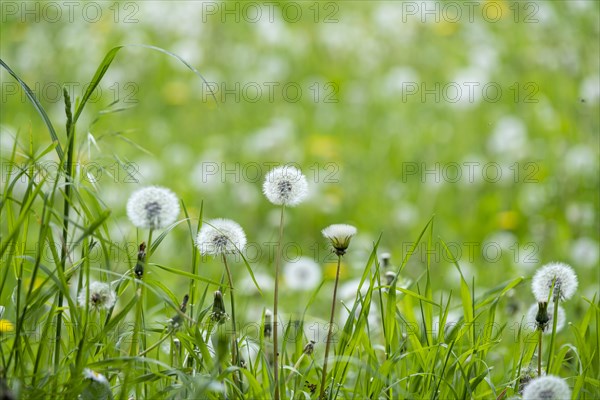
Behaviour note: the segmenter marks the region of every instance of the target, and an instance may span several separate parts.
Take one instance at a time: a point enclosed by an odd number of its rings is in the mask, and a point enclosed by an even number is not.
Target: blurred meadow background
[[[353,223],[359,231],[342,263],[341,297],[351,301],[374,244],[381,235],[378,252],[390,252],[392,265],[399,265],[431,217],[435,215],[431,247],[419,246],[404,269],[402,278],[418,281],[430,256],[433,298],[460,289],[460,276],[438,238],[450,244],[469,284],[475,279],[475,296],[521,275],[526,279],[501,302],[503,323],[519,322],[533,300],[528,288],[534,269],[553,260],[571,264],[581,280],[576,300],[566,304],[568,322],[578,321],[588,305],[581,297],[598,299],[600,276],[599,259],[600,3],[593,1],[501,1],[466,3],[380,1],[216,2],[185,1],[113,2],[2,2],[1,59],[32,89],[53,122],[61,142],[65,143],[63,86],[76,104],[107,52],[118,45],[147,44],[173,52],[199,71],[205,81],[176,59],[147,48],[132,46],[121,49],[77,122],[76,149],[80,187],[111,212],[101,233],[114,244],[90,257],[92,268],[125,273],[147,233],[135,229],[127,219],[125,205],[133,190],[149,185],[168,186],[183,200],[195,227],[202,207],[203,218],[232,218],[244,228],[250,244],[246,256],[265,295],[257,292],[241,262],[232,263],[238,294],[238,321],[259,322],[264,308],[272,308],[273,244],[277,238],[279,211],[260,193],[264,176],[274,165],[292,163],[303,170],[310,184],[308,201],[286,211],[284,264],[306,256],[320,264],[325,282],[307,313],[313,319],[326,320],[336,263],[319,231],[330,223]],[[3,192],[10,179],[11,154],[16,141],[16,164],[23,163],[52,144],[47,129],[16,81],[2,68],[0,120]],[[181,223],[166,236],[151,261],[190,272],[193,254],[187,223]],[[286,315],[303,312],[310,292],[295,290],[283,279],[280,310]],[[181,298],[190,284],[187,278],[157,270],[147,272]],[[173,313],[158,297],[150,297],[148,321],[165,321]],[[16,281],[11,272],[0,297],[5,319],[14,319],[10,288]],[[218,259],[202,258],[198,272],[217,281],[223,272]],[[20,235],[23,254],[37,252],[35,220],[30,220],[30,232]],[[41,177],[59,161],[54,150],[36,160]],[[20,178],[12,189],[15,199],[26,193],[27,181]],[[3,237],[10,231],[5,211],[1,220]],[[451,308],[461,310],[460,297],[454,296]],[[514,340],[508,330],[503,340]],[[559,345],[570,339],[558,336]]]

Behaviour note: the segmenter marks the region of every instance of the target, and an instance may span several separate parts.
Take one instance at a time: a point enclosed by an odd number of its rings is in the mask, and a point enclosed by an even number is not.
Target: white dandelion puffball
[[[308,186],[306,178],[299,169],[292,166],[281,166],[273,169],[266,175],[263,187],[263,191],[268,200],[272,203],[276,205],[295,206],[299,204],[304,200],[308,193]]]
[[[127,215],[133,225],[139,228],[150,229],[162,229],[175,222],[180,210],[178,197],[172,191],[166,188],[155,186],[150,186],[136,191],[130,197],[127,203]]]
[[[538,329],[539,324],[536,319],[538,313],[539,307],[537,303],[534,303],[529,309],[525,317],[525,321],[526,327],[530,328],[534,330]],[[553,325],[554,308],[555,302],[548,303],[547,312],[547,321],[545,325],[542,330],[542,334],[551,334]],[[565,311],[563,307],[557,304],[558,308],[557,315],[557,321],[556,332],[560,331],[564,328],[566,321],[566,315]]]
[[[571,399],[571,391],[566,381],[556,376],[550,375],[542,376],[531,380],[524,389],[523,394],[523,400],[566,400]]]
[[[287,286],[288,287],[293,290],[310,290],[315,288],[320,283],[322,276],[321,268],[317,263],[310,258],[304,256],[292,262],[288,262],[284,267],[284,279]]]
[[[94,382],[106,385],[108,386],[109,384],[107,378],[103,375],[92,370],[88,368],[85,368],[83,372],[84,378],[87,379],[91,380]]]
[[[348,247],[351,239],[357,232],[357,230],[354,226],[346,224],[334,224],[329,226],[322,230],[322,233],[325,238],[328,239],[338,255],[343,255]]]
[[[227,219],[223,219],[219,218],[210,220],[204,223],[197,236],[196,244],[202,255],[209,255],[232,254],[243,250],[247,242],[244,231],[240,225],[234,221]]]
[[[577,276],[572,268],[566,264],[558,262],[552,262],[538,269],[533,278],[531,288],[535,297],[538,302],[548,302],[554,282],[554,292],[551,297],[555,300],[566,300],[572,297],[575,293],[578,286]]]
[[[89,298],[88,295],[87,288],[83,287],[80,291],[78,297],[78,303],[81,307],[85,307],[89,303],[90,308],[93,308],[97,310],[104,309],[110,309],[116,302],[117,297],[115,291],[111,288],[110,284],[94,281],[89,284]]]
[[[78,399],[85,400],[111,400],[114,398],[110,388],[109,382],[105,376],[94,371],[88,368],[83,371],[84,378],[88,383],[81,393],[79,394]]]

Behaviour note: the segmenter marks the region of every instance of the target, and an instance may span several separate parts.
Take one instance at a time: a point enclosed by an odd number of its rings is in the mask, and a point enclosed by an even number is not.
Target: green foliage
[[[298,162],[319,187],[316,199],[286,212],[288,242],[312,255],[324,269],[324,279],[311,293],[295,293],[284,287],[281,297],[282,398],[318,398],[332,283],[332,260],[317,232],[326,224],[351,220],[360,230],[343,259],[341,284],[353,285],[352,296],[339,299],[334,347],[327,375],[327,398],[500,399],[516,396],[537,367],[538,336],[522,319],[531,299],[528,286],[532,268],[552,259],[567,259],[580,275],[581,292],[566,305],[569,323],[543,350],[543,369],[566,379],[576,400],[600,396],[600,306],[597,265],[579,267],[571,249],[577,238],[598,240],[598,174],[564,168],[565,147],[589,147],[595,157],[599,119],[592,105],[577,101],[578,89],[597,68],[598,49],[588,43],[588,32],[597,38],[598,22],[557,2],[554,26],[501,23],[484,27],[497,46],[503,69],[492,69],[490,77],[506,89],[517,80],[513,95],[529,81],[538,84],[540,107],[505,97],[494,105],[484,102],[462,109],[438,102],[402,102],[378,92],[386,88],[378,79],[409,60],[419,73],[441,82],[463,65],[463,47],[447,40],[470,37],[474,26],[445,23],[413,26],[421,45],[370,35],[373,54],[360,55],[374,64],[355,68],[356,56],[350,48],[336,48],[336,41],[317,40],[310,57],[301,57],[301,44],[273,52],[256,38],[246,64],[231,61],[231,46],[254,32],[255,27],[237,23],[233,29],[204,25],[207,40],[203,74],[180,56],[154,45],[103,46],[105,54],[81,96],[63,97],[67,110],[65,134],[55,129],[63,117],[27,84],[34,79],[12,65],[16,50],[3,39],[2,81],[16,83],[28,101],[3,100],[2,115],[2,164],[0,268],[0,390],[10,390],[20,399],[55,398],[159,398],[178,399],[269,398],[273,392],[273,343],[265,330],[266,310],[272,307],[272,289],[258,275],[271,274],[274,258],[268,246],[276,236],[271,206],[260,198],[260,179],[218,184],[190,185],[196,158],[207,165]],[[259,71],[279,56],[294,68],[297,81],[315,75],[339,87],[340,104],[307,103],[222,102],[222,92],[209,90],[210,74],[220,69],[226,80],[236,79],[241,67]],[[236,292],[237,345],[243,363],[232,365],[231,321],[211,319],[213,291],[230,289],[219,261],[202,257],[193,243],[206,215],[236,218],[261,254],[238,254],[230,258]],[[137,232],[123,218],[126,199],[134,184],[162,183],[173,188],[182,198],[182,218],[162,232]],[[462,162],[473,155],[505,165],[516,174],[507,181],[465,185],[433,185],[405,174],[409,165]],[[111,68],[139,66],[138,85],[145,98],[134,107],[120,100],[92,102]],[[508,156],[489,149],[492,128],[504,115],[520,119],[528,128],[527,156]],[[493,261],[480,254],[468,259],[452,242],[486,244],[485,238],[508,233],[517,243],[502,244],[503,256]],[[95,309],[78,301],[93,279],[111,283],[118,302],[108,309]],[[269,127],[281,128],[274,116],[280,116],[302,131],[263,149],[245,135]],[[341,6],[340,22],[329,34],[344,34],[344,17],[366,35],[375,10],[359,3]],[[578,66],[566,77],[567,66],[548,67],[535,57],[559,54],[573,44]],[[72,59],[62,58],[39,74],[82,74]],[[134,274],[139,243],[146,241],[151,259],[141,280]],[[313,26],[305,23],[283,25],[291,37],[319,36]],[[148,153],[158,156],[158,178],[138,169]],[[167,50],[176,34],[147,31]],[[380,263],[381,249],[389,249],[398,264],[386,267]],[[192,149],[192,156],[175,159],[162,150],[178,143],[174,153]],[[2,32],[36,29],[8,21]],[[83,166],[95,164],[94,174],[113,179],[93,179]],[[558,25],[568,29],[572,42],[561,40]],[[524,181],[523,174],[535,178],[535,190]],[[187,293],[191,298],[185,311],[181,301]],[[558,43],[556,51],[538,38]],[[356,83],[372,79],[372,87]],[[79,60],[87,70],[91,60]],[[150,58],[156,51],[167,58]],[[313,352],[304,350],[314,340]]]

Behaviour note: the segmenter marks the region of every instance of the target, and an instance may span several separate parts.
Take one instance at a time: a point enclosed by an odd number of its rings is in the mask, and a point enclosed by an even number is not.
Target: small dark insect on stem
[[[141,279],[143,276],[144,272],[144,268],[146,257],[146,246],[145,242],[142,242],[139,246],[139,248],[136,265],[135,264],[134,272],[137,278]]]

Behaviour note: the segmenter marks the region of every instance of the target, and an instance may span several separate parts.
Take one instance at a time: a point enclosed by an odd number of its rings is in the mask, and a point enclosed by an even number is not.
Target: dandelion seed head
[[[307,355],[311,355],[314,351],[314,346],[316,343],[314,340],[310,340],[305,346],[303,349],[303,353]]]
[[[535,297],[538,302],[547,302],[550,297],[551,292],[553,287],[552,299],[556,301],[561,300],[566,300],[572,297],[576,292],[578,285],[577,277],[573,269],[566,264],[558,262],[554,262],[545,265],[537,270],[532,280],[531,288]]]
[[[571,391],[566,381],[556,376],[550,375],[542,376],[531,380],[525,387],[523,393],[523,400],[566,400],[571,398]]]
[[[521,369],[519,378],[519,382],[518,393],[522,394],[524,389],[530,381],[538,377],[538,371],[537,366],[527,365]],[[546,372],[542,369],[542,376],[546,376]]]
[[[210,317],[213,321],[221,325],[225,323],[229,317],[225,311],[225,307],[222,292],[218,290],[214,292],[214,298],[212,310]]]
[[[322,230],[323,236],[330,241],[337,255],[343,255],[348,247],[351,239],[357,232],[356,227],[346,224],[334,224],[329,226]]]
[[[266,309],[264,313],[264,325],[263,329],[264,337],[266,338],[270,338],[272,333],[272,324],[273,314],[271,310],[267,309]]]
[[[172,191],[166,188],[155,186],[150,186],[138,190],[131,195],[127,203],[127,213],[128,217],[134,226],[145,229],[162,229],[175,222],[180,210],[178,197]]]
[[[113,399],[113,395],[111,391],[110,385],[106,377],[86,367],[83,372],[84,378],[87,382],[87,384],[77,398],[83,400],[108,400]]]
[[[296,261],[287,263],[284,267],[284,277],[287,287],[293,290],[310,290],[315,288],[320,283],[322,276],[322,272],[320,266],[314,261],[311,258],[302,256]]]
[[[99,383],[104,385],[109,386],[109,382],[105,376],[92,370],[88,368],[85,368],[83,372],[84,378],[92,381],[96,383]]]
[[[391,254],[387,252],[385,252],[381,254],[381,262],[384,269],[389,267],[390,265]]]
[[[238,344],[240,360],[240,364],[242,364],[242,367],[256,366],[257,359],[259,352],[260,348],[258,344],[246,338],[247,339],[239,339]]]
[[[269,201],[276,205],[295,206],[299,204],[304,200],[308,193],[308,186],[306,178],[299,169],[292,166],[281,166],[273,169],[266,175],[263,187],[263,192]]]
[[[394,272],[390,271],[389,271],[385,273],[386,284],[388,285],[388,286],[392,284],[397,275]]]
[[[171,354],[172,351],[175,354],[179,353],[181,349],[181,343],[179,339],[177,338],[173,338],[171,342],[170,340],[165,340],[161,345],[161,350],[166,354]]]
[[[80,291],[78,297],[78,303],[81,307],[85,307],[88,303],[90,307],[96,310],[105,309],[110,309],[116,302],[117,297],[115,292],[109,284],[97,281],[94,281],[89,284],[89,298],[88,295],[87,288],[83,287]]]
[[[196,239],[196,244],[202,255],[211,255],[232,254],[243,250],[247,242],[243,228],[239,224],[232,220],[219,218],[210,220],[204,223]]]
[[[537,319],[539,308],[537,303],[534,304],[529,308],[525,317],[525,323],[527,327],[537,329],[541,329],[543,334],[551,334],[552,330],[553,323],[554,309],[554,301],[548,304],[546,313],[547,315],[547,322],[542,325]],[[558,308],[557,313],[557,319],[556,332],[560,331],[564,328],[566,321],[566,315],[565,311],[563,307],[557,304]]]

